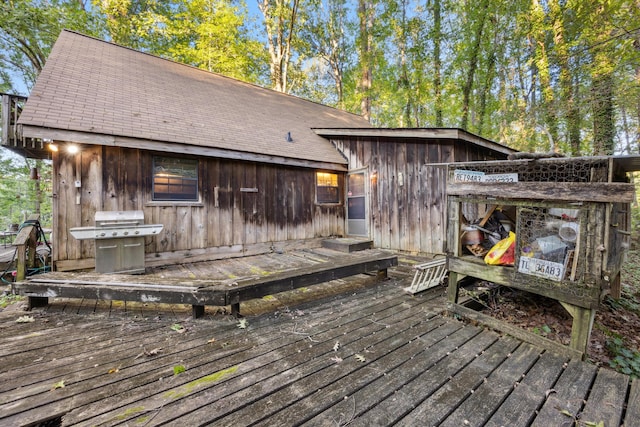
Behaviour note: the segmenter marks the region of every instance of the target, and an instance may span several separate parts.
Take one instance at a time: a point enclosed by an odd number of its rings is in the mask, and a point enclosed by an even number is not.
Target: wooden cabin
[[[493,160],[503,160],[515,150],[459,129],[316,129],[317,133],[328,138],[349,161],[348,184],[363,181],[366,199],[359,210],[352,209],[358,202],[358,194],[348,187],[347,197],[347,231],[349,235],[363,236],[372,239],[376,247],[414,253],[443,254],[446,248],[446,221],[447,203],[446,198],[447,164],[457,162]]]
[[[457,129],[375,129],[359,116],[68,31],[62,31],[26,103],[21,106],[14,139],[3,139],[4,146],[29,157],[49,157],[53,163],[53,263],[58,271],[93,267],[96,246],[93,240],[75,240],[69,229],[94,225],[96,211],[143,211],[145,223],[164,225],[160,235],[145,238],[145,256],[148,266],[262,253],[313,244],[324,238],[349,235],[370,238],[377,247],[416,252],[443,253],[446,211],[444,162],[503,159],[514,150]]]

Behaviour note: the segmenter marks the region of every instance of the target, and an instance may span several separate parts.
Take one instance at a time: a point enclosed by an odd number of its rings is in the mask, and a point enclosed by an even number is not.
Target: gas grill
[[[95,215],[95,227],[76,227],[69,229],[72,236],[80,240],[95,239],[95,271],[101,273],[119,273],[140,274],[145,272],[145,259],[144,240],[145,236],[151,236],[159,234],[163,228],[163,224],[144,224],[144,211],[98,211]]]

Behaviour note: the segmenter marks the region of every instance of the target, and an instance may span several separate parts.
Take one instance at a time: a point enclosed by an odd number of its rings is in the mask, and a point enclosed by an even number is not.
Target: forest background
[[[28,95],[60,31],[65,28],[193,66],[360,114],[377,127],[456,127],[523,151],[556,151],[567,155],[636,154],[640,144],[640,0],[247,0],[36,0],[0,0],[0,92]],[[0,226],[21,222],[27,214],[40,209],[46,224],[51,202],[36,195],[49,193],[50,171],[46,162],[18,158],[0,150]],[[40,180],[28,180],[30,168],[39,167]]]

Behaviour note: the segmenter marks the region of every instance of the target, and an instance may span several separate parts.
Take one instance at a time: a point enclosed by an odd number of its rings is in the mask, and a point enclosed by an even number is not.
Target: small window
[[[153,159],[153,201],[198,201],[198,160],[155,156]]]
[[[317,203],[322,204],[334,204],[340,202],[338,179],[338,174],[323,172],[317,172],[316,176],[317,184]]]

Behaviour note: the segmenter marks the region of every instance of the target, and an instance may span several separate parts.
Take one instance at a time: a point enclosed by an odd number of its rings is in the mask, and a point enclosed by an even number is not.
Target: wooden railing
[[[32,213],[19,231],[13,244],[17,249],[17,262],[16,281],[21,281],[25,279],[27,275],[28,268],[33,268],[35,265],[35,261],[38,236],[38,228],[35,224],[39,221],[40,215]]]
[[[49,158],[49,154],[45,148],[44,140],[38,138],[29,138],[23,136],[21,127],[18,123],[18,119],[27,100],[27,97],[0,93],[0,144],[10,150],[22,156],[29,158]]]

